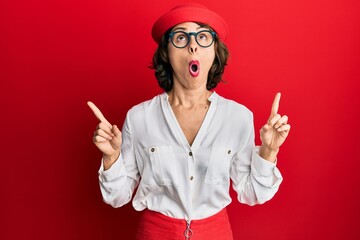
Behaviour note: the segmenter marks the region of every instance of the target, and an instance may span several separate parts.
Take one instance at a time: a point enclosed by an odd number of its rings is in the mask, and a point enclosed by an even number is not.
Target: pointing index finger
[[[87,104],[93,112],[97,119],[101,122],[108,124],[110,126],[112,126],[106,119],[101,112],[96,106],[95,104],[90,101],[88,101]]]
[[[275,96],[272,106],[271,111],[271,117],[276,115],[278,112],[281,95],[282,94],[278,92]]]

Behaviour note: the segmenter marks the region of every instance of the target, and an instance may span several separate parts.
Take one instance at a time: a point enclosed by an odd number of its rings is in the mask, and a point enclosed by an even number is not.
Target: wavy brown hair
[[[157,49],[154,54],[151,66],[149,67],[155,70],[155,76],[157,80],[159,85],[163,90],[167,92],[171,90],[173,86],[173,75],[172,77],[173,70],[169,60],[168,55],[167,46],[169,42],[169,34],[172,29],[169,29],[162,37]],[[207,82],[207,89],[210,90],[215,88],[220,81],[224,82],[223,81],[222,77],[227,61],[229,54],[228,49],[226,46],[216,35],[214,40],[215,56],[214,62],[209,71]],[[202,27],[211,29],[207,24],[196,23]]]

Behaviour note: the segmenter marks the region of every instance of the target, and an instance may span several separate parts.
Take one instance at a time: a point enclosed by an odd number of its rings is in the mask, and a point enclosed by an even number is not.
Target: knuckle
[[[101,141],[101,137],[98,135],[96,136],[95,137],[95,142],[100,142]]]
[[[96,136],[100,135],[102,130],[100,129],[99,129],[94,132],[94,136]]]

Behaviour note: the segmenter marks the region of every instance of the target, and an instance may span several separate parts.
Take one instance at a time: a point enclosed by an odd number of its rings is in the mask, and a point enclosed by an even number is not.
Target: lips
[[[200,71],[200,65],[198,61],[196,60],[192,60],[189,65],[189,70],[190,74],[194,77],[197,77],[199,75]]]

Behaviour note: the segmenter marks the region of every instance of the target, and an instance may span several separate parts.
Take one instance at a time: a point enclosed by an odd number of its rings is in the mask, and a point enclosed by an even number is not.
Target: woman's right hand
[[[111,167],[112,164],[116,161],[120,154],[121,150],[122,137],[121,132],[116,125],[111,125],[105,118],[99,109],[93,103],[89,101],[87,103],[90,108],[94,114],[100,122],[97,127],[94,133],[93,140],[94,143],[103,154],[104,165],[104,169],[106,170]]]

